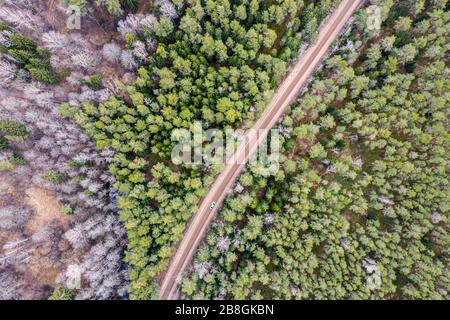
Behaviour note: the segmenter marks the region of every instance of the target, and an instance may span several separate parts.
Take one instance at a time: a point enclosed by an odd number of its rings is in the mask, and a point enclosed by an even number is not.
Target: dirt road
[[[304,53],[286,79],[282,83],[273,99],[253,128],[258,131],[263,129],[264,133],[258,136],[248,134],[235,153],[235,159],[244,159],[244,161],[236,161],[226,164],[223,171],[217,178],[211,188],[209,193],[202,202],[198,211],[192,219],[178,248],[172,259],[161,285],[160,294],[160,299],[173,299],[179,282],[184,271],[195,254],[196,250],[203,238],[208,227],[227,195],[227,190],[232,187],[237,178],[244,168],[245,164],[256,151],[260,142],[263,141],[270,129],[274,127],[277,121],[305,84],[328,50],[330,46],[338,37],[348,20],[364,0],[343,0],[341,4],[331,16],[321,30],[317,42]],[[211,209],[211,203],[216,202],[215,208]]]

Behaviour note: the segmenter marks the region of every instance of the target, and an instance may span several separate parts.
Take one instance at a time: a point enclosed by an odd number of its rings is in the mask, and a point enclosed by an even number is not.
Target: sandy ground
[[[71,219],[62,212],[62,206],[52,192],[44,189],[32,186],[26,190],[26,195],[25,202],[34,209],[34,213],[26,226],[26,231],[28,234],[32,234],[41,228],[53,222],[57,222],[65,227],[67,227]]]
[[[5,179],[5,175],[0,173],[0,195],[4,196],[14,196],[16,192],[15,193],[15,188]],[[6,204],[4,202],[3,204],[1,199],[0,201],[0,205]]]
[[[32,186],[25,191],[26,195],[24,202],[28,205],[33,208],[33,214],[25,227],[25,233],[30,235],[42,228],[51,224],[60,226],[64,231],[68,227],[71,219],[62,212],[62,206],[53,192],[39,187]],[[28,270],[31,277],[33,277],[34,281],[42,285],[48,285],[53,287],[57,284],[58,276],[64,269],[65,267],[59,256],[55,256],[51,253],[56,251],[50,246],[40,246],[34,251],[28,264]]]
[[[50,224],[57,225],[64,229],[68,226],[71,219],[63,214],[62,207],[53,192],[35,186],[31,186],[25,190],[24,196],[7,178],[5,173],[0,173],[0,206],[9,205],[13,199],[17,200],[29,206],[33,209],[33,213],[24,228],[24,234],[15,232],[0,232],[0,251],[4,244],[11,243],[25,239],[40,229]],[[24,242],[21,246],[17,247],[20,251],[29,252],[29,258],[26,263],[27,271],[25,275],[33,284],[40,285],[54,286],[57,284],[58,276],[64,269],[65,265],[52,246],[48,244],[29,247],[33,244],[29,240]],[[33,299],[35,287],[29,286],[26,296]]]

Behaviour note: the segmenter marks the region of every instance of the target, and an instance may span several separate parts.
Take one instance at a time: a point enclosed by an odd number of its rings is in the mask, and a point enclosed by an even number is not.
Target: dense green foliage
[[[54,74],[49,62],[50,54],[47,50],[40,48],[30,39],[13,30],[3,23],[0,26],[0,30],[5,30],[9,32],[4,33],[5,39],[4,45],[0,43],[0,51],[8,54],[13,58],[15,63],[22,69],[26,69],[34,80],[48,84],[55,84],[59,82],[58,76]]]
[[[273,177],[260,176],[251,166],[239,179],[245,190],[228,198],[218,220],[210,230],[206,242],[198,251],[191,275],[183,282],[182,291],[187,297],[202,298],[271,299],[275,298],[352,299],[404,298],[411,299],[448,299],[449,286],[448,161],[450,136],[448,130],[450,87],[448,62],[449,40],[448,28],[450,17],[446,1],[385,1],[381,2],[384,21],[381,33],[362,34],[366,26],[364,13],[349,38],[350,42],[329,58],[308,91],[291,110],[280,125],[291,134],[284,142],[284,154],[280,171]]]
[[[299,47],[313,36],[321,19],[327,15],[337,1],[326,0],[310,2],[288,0],[275,2],[258,0],[246,1],[209,1],[192,0],[174,2],[182,14],[178,20],[171,21],[164,17],[160,17],[153,30],[142,30],[148,37],[157,38],[159,44],[155,54],[149,57],[147,66],[139,69],[135,85],[128,88],[130,97],[128,103],[112,97],[108,103],[97,106],[85,102],[83,111],[76,114],[75,118],[95,140],[99,148],[111,148],[117,151],[109,171],[115,176],[119,197],[120,216],[128,232],[128,249],[125,261],[130,265],[131,297],[139,299],[155,297],[157,291],[153,283],[154,278],[168,267],[168,258],[174,253],[174,246],[181,238],[187,220],[197,209],[198,202],[206,193],[206,188],[220,168],[214,167],[199,168],[179,167],[170,162],[170,155],[173,145],[170,134],[177,128],[190,128],[194,120],[202,120],[205,128],[216,127],[222,128],[248,126],[264,108],[285,71],[287,62],[297,54]],[[66,106],[62,108],[66,115],[70,115],[72,110]],[[316,17],[310,21],[306,18],[312,15]],[[305,31],[303,36],[297,35],[301,31]]]
[[[82,85],[85,85],[94,90],[97,90],[101,88],[103,84],[103,81],[101,76],[99,75],[93,75],[87,80],[85,80],[81,81]]]
[[[283,1],[276,5],[271,5],[263,1],[253,1],[245,5],[231,4],[227,1],[210,2],[192,1],[180,20],[178,29],[174,31],[174,25],[164,16],[157,23],[155,29],[150,36],[157,37],[160,43],[156,53],[148,59],[149,65],[139,70],[139,76],[134,87],[129,88],[130,99],[135,107],[132,111],[113,99],[107,107],[107,113],[97,108],[86,108],[89,116],[95,117],[100,116],[104,118],[99,121],[90,123],[89,127],[100,147],[110,143],[123,152],[133,151],[137,153],[144,152],[151,144],[151,152],[162,157],[168,157],[175,143],[170,140],[172,131],[177,128],[190,128],[194,120],[203,120],[205,127],[223,127],[236,126],[241,122],[254,120],[255,110],[262,110],[270,98],[273,90],[285,72],[287,60],[296,56],[301,40],[293,34],[298,30],[303,20],[296,16],[300,6],[293,1]],[[327,13],[331,6],[332,1],[323,1],[321,12]],[[318,10],[308,9],[304,13],[307,17]],[[308,30],[315,27],[305,24]],[[137,128],[138,134],[132,134]],[[115,122],[109,123],[112,118]],[[312,4],[309,8],[315,8]]]
[[[6,150],[8,146],[6,139],[1,136],[0,137],[0,152]]]
[[[18,154],[13,152],[10,148],[8,141],[14,142],[15,141],[22,141],[28,134],[26,127],[22,124],[14,121],[0,120],[0,171],[9,170],[13,169],[16,166],[25,164],[25,160]]]
[[[52,294],[48,299],[49,300],[74,300],[75,298],[75,292],[71,290],[64,288],[58,288],[54,290]]]
[[[43,180],[53,184],[59,184],[64,182],[68,180],[68,179],[67,175],[56,172],[50,171],[49,172],[45,172],[41,177]]]
[[[6,139],[13,140],[22,140],[26,137],[28,133],[26,127],[26,126],[21,123],[15,121],[9,120],[0,120],[0,135],[3,137],[2,140]]]

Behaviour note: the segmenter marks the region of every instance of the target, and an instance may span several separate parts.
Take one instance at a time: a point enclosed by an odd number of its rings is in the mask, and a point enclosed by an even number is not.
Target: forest
[[[157,297],[158,293],[157,285],[154,280],[167,268],[169,260],[182,236],[186,222],[198,208],[198,204],[221,167],[206,164],[204,167],[177,166],[171,162],[170,157],[174,142],[170,139],[172,131],[178,128],[190,129],[194,120],[202,120],[204,128],[226,128],[249,127],[267,104],[286,69],[289,61],[294,58],[300,47],[313,39],[319,24],[338,2],[324,1],[305,3],[301,1],[281,1],[276,4],[253,0],[244,3],[203,1],[174,2],[174,10],[161,11],[161,16],[152,23],[146,20],[139,30],[126,34],[127,45],[132,46],[139,32],[148,40],[158,42],[155,53],[148,57],[146,66],[137,70],[138,76],[133,86],[127,86],[129,101],[113,97],[107,102],[98,106],[85,102],[82,110],[74,115],[74,119],[93,137],[98,148],[111,148],[116,152],[109,169],[117,181],[119,215],[127,230],[128,242],[125,260],[131,268],[129,272],[131,298],[146,299]]]
[[[39,299],[62,300],[85,299],[159,299],[161,281],[193,215],[223,166],[207,160],[202,164],[178,164],[171,159],[178,130],[196,131],[194,123],[200,121],[204,130],[250,129],[257,121],[294,64],[317,39],[319,29],[342,0],[60,0],[4,0],[0,12],[0,299]],[[180,284],[181,299],[449,299],[449,202],[448,183],[450,72],[448,66],[450,13],[448,0],[370,0],[358,10],[301,93],[276,126],[282,134],[280,169],[272,176],[258,165],[248,165],[228,194]],[[66,23],[68,8],[80,10],[82,29],[69,30]],[[381,28],[373,28],[373,9],[380,13]]]
[[[365,14],[361,12],[351,31],[341,39],[337,49],[325,62],[306,92],[285,116],[280,126],[288,132],[283,143],[284,154],[280,171],[273,177],[261,176],[251,165],[239,179],[238,186],[228,199],[208,234],[204,244],[198,251],[189,276],[183,280],[182,291],[186,298],[215,299],[448,299],[449,282],[448,175],[448,107],[449,103],[448,34],[449,13],[446,1],[383,1],[381,30],[374,32],[365,28]]]
[[[133,81],[129,72],[129,61],[138,66],[137,58],[120,43],[121,33],[113,29],[116,40],[105,38],[94,22],[85,21],[86,29],[67,33],[65,29],[65,7],[49,8],[47,1],[21,1],[3,1],[0,10],[0,163],[0,299],[45,299],[49,297],[60,299],[118,299],[126,296],[127,276],[126,267],[122,260],[126,237],[123,226],[117,216],[117,192],[113,187],[114,177],[107,172],[112,154],[111,150],[98,151],[88,135],[68,117],[78,104],[88,101],[106,101],[113,92],[120,93],[121,82]],[[73,281],[77,285],[73,288],[65,288]]]

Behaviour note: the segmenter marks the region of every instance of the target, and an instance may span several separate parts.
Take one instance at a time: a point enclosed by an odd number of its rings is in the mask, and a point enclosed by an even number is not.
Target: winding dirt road
[[[160,299],[174,299],[178,284],[185,269],[192,259],[211,222],[227,195],[227,191],[232,186],[250,158],[256,151],[260,142],[264,140],[270,129],[274,127],[277,121],[305,84],[323,58],[333,42],[338,38],[348,20],[364,0],[343,0],[341,4],[329,18],[326,24],[321,28],[317,42],[304,53],[279,88],[273,99],[253,128],[252,132],[259,131],[259,135],[247,134],[233,157],[238,161],[228,161],[223,170],[212,185],[208,194],[202,202],[197,213],[193,217],[176,252],[162,281],[160,292]],[[217,203],[212,210],[211,207],[213,202]]]

